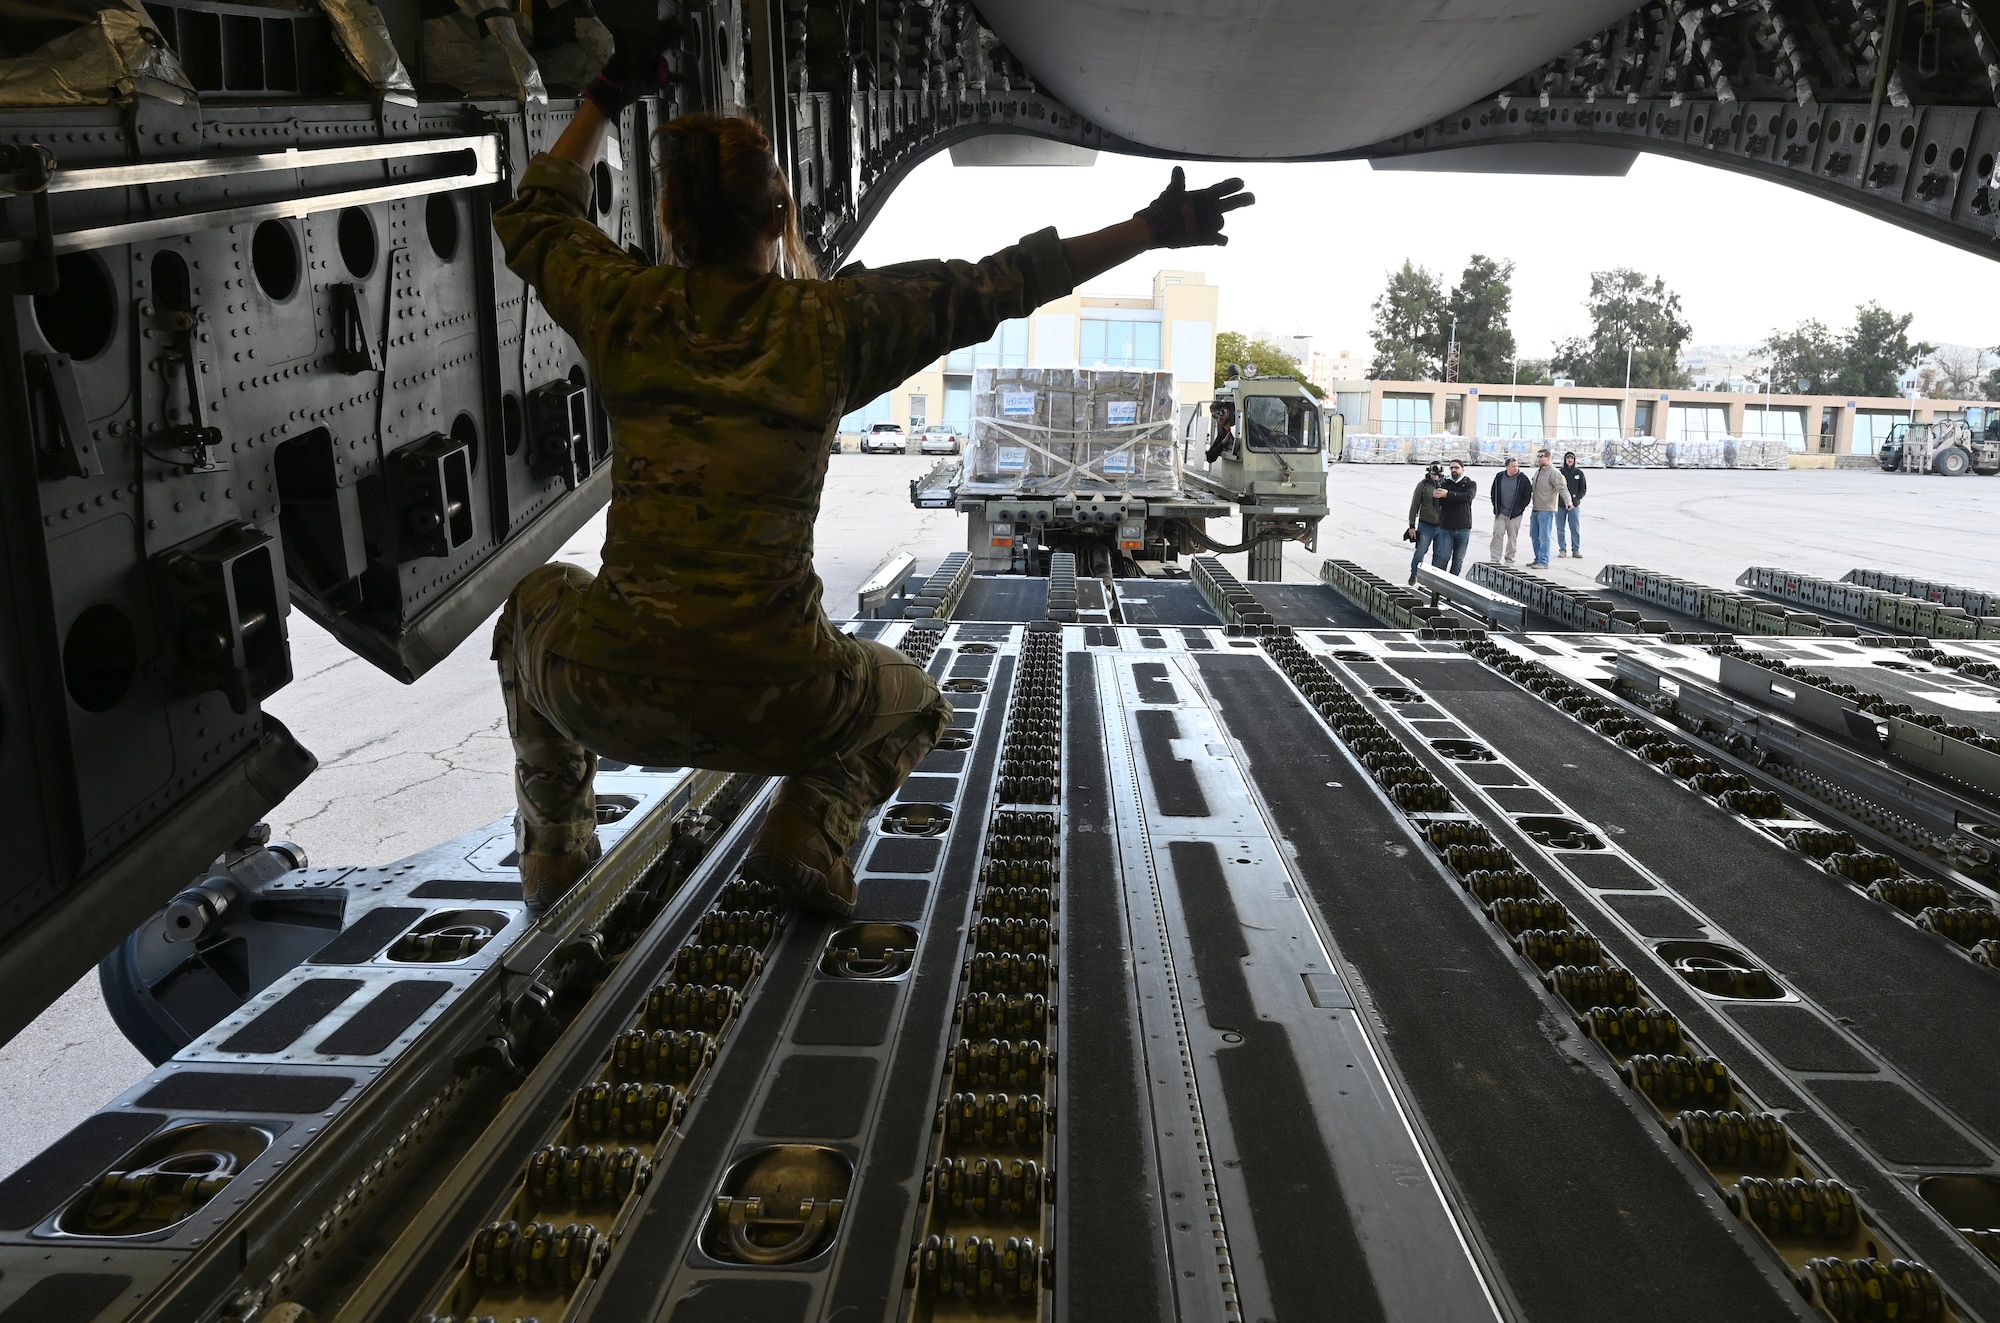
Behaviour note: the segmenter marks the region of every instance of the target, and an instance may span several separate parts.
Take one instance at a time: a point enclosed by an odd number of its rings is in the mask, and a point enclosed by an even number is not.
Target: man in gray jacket
[[[1552,465],[1550,450],[1543,448],[1537,452],[1535,473],[1531,487],[1532,513],[1530,517],[1530,534],[1534,557],[1530,568],[1548,568],[1552,549],[1554,524],[1558,510],[1568,508],[1572,503],[1567,483],[1559,470]]]
[[[1494,521],[1489,560],[1494,563],[1503,563],[1503,544],[1505,565],[1513,565],[1521,521],[1532,500],[1532,485],[1528,477],[1521,472],[1518,459],[1510,457],[1507,461],[1505,471],[1495,477],[1490,489]]]

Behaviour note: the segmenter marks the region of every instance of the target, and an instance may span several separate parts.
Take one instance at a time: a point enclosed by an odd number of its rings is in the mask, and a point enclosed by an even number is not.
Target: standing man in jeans
[[[1543,448],[1537,452],[1535,473],[1532,483],[1532,513],[1530,519],[1530,534],[1534,557],[1529,568],[1548,568],[1552,549],[1553,531],[1558,510],[1569,508],[1572,504],[1568,485],[1560,471],[1552,465],[1550,450]]]
[[[1556,523],[1558,554],[1580,559],[1580,523],[1578,508],[1587,490],[1587,480],[1574,452],[1566,452],[1559,470],[1567,484],[1570,497],[1569,507],[1561,513]]]
[[[1522,516],[1532,502],[1533,490],[1529,477],[1521,472],[1518,459],[1511,457],[1506,462],[1505,471],[1495,477],[1490,489],[1494,520],[1489,559],[1493,563],[1513,565]]]
[[[1405,537],[1414,542],[1409,583],[1413,585],[1417,582],[1417,569],[1431,548],[1439,532],[1440,517],[1438,499],[1442,494],[1442,469],[1437,463],[1430,464],[1413,492],[1408,516],[1409,524]]]
[[[1471,535],[1473,504],[1477,491],[1476,481],[1465,475],[1463,461],[1453,460],[1450,464],[1450,473],[1439,488],[1446,494],[1438,498],[1440,521],[1433,564],[1455,575],[1462,574]]]

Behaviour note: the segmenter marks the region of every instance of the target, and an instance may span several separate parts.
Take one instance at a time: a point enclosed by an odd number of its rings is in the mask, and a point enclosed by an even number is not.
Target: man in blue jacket
[[[1490,489],[1494,520],[1489,559],[1493,563],[1514,564],[1517,544],[1523,516],[1531,504],[1533,493],[1532,481],[1521,471],[1518,458],[1510,457],[1507,461],[1505,471],[1495,477]]]

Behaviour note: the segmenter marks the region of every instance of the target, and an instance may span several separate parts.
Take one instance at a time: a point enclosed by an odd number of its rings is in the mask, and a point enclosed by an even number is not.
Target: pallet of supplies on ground
[[[1344,440],[1341,458],[1343,462],[1371,464],[1396,464],[1408,462],[1412,437],[1381,434],[1348,434]]]
[[[1472,439],[1474,462],[1484,465],[1490,465],[1503,467],[1509,458],[1518,459],[1525,468],[1532,464],[1534,454],[1542,446],[1542,442],[1521,438],[1508,438],[1482,436]]]
[[[1558,437],[1544,443],[1549,450],[1554,461],[1560,464],[1565,454],[1574,453],[1579,467],[1592,468],[1601,466],[1604,448],[1611,443],[1595,438]]]
[[[1139,488],[1178,491],[1181,485],[1180,455],[1176,442],[1177,407],[1172,372],[1054,368],[979,368],[973,378],[973,417],[965,470],[973,484],[1004,484],[1015,491],[1070,492],[1124,491]]]
[[[1764,469],[1784,469],[1789,467],[1792,453],[1789,445],[1785,440],[1759,439],[1740,439],[1735,442],[1735,456],[1732,467]]]
[[[1665,461],[1670,468],[1712,468],[1725,466],[1725,442],[1719,440],[1669,441],[1663,446]]]
[[[1454,461],[1469,462],[1473,456],[1470,438],[1452,434],[1432,434],[1409,438],[1408,462],[1416,464],[1447,463]]]
[[[1607,467],[1659,467],[1663,462],[1660,452],[1661,444],[1657,439],[1647,436],[1636,436],[1616,439],[1606,444],[1603,463]]]

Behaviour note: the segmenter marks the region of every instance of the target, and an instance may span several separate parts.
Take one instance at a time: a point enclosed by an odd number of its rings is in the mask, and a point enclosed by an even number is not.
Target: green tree
[[[1284,376],[1296,378],[1315,399],[1323,399],[1325,391],[1305,378],[1300,364],[1275,346],[1264,340],[1253,340],[1241,333],[1226,331],[1216,337],[1215,382],[1218,386],[1227,381],[1229,366],[1254,365],[1259,376]]]
[[[1650,389],[1687,389],[1692,379],[1679,365],[1680,351],[1692,334],[1677,297],[1662,281],[1629,268],[1593,272],[1586,308],[1591,324],[1587,334],[1559,341],[1549,362],[1553,375],[1574,379],[1581,386],[1616,387],[1625,385],[1629,346],[1632,386]]]
[[[1758,352],[1770,357],[1771,389],[1779,393],[1823,394],[1838,391],[1846,356],[1843,338],[1816,319],[1808,319],[1789,332],[1775,332],[1758,348]]]
[[[1439,321],[1446,298],[1436,275],[1406,259],[1401,268],[1390,274],[1383,292],[1372,304],[1374,356],[1367,373],[1374,380],[1439,380],[1443,353]]]
[[[1932,344],[1910,341],[1907,334],[1914,314],[1895,314],[1872,301],[1857,307],[1855,325],[1846,337],[1844,366],[1839,378],[1840,391],[1863,396],[1898,396],[1900,375],[1932,352]]]
[[[1444,303],[1440,319],[1447,349],[1454,321],[1459,351],[1458,380],[1462,382],[1497,382],[1510,379],[1517,347],[1510,327],[1512,262],[1500,261],[1475,253],[1468,261],[1458,281]]]
[[[1774,332],[1758,349],[1772,358],[1772,390],[1781,392],[1832,393],[1879,397],[1899,395],[1899,376],[1934,351],[1932,345],[1908,339],[1912,314],[1896,314],[1873,302],[1858,306],[1853,326],[1838,332],[1815,320],[1807,320],[1788,332]]]

